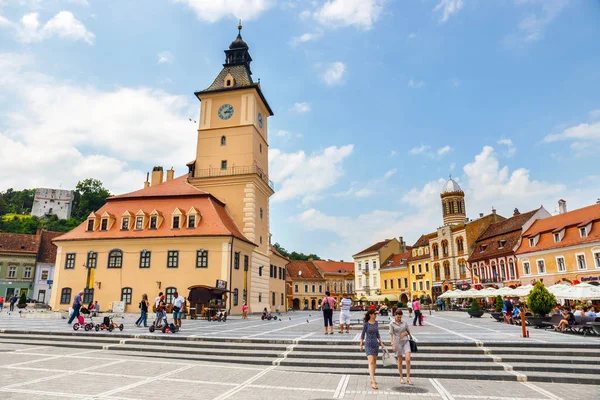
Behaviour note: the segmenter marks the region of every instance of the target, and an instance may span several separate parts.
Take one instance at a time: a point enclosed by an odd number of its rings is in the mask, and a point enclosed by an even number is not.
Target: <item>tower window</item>
[[[226,82],[226,86],[229,87],[231,86],[231,81],[229,78]]]
[[[226,146],[226,136],[222,136],[221,139],[221,146]]]
[[[262,152],[262,144],[259,144],[259,150],[261,154]]]
[[[221,163],[221,168],[222,170],[226,170],[227,168],[227,160],[222,160]]]
[[[263,217],[263,210],[264,209],[260,208],[260,218],[262,221]]]

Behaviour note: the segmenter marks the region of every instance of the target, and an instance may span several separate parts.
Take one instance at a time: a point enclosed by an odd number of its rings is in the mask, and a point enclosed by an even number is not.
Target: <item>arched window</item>
[[[458,252],[464,252],[464,241],[462,237],[460,237],[456,239],[457,249]]]
[[[124,302],[126,303],[124,304],[131,304],[132,298],[132,288],[128,287],[124,287],[126,288],[122,288],[121,295],[121,301]]]
[[[165,291],[166,297],[165,301],[167,305],[168,304],[172,303],[174,297],[174,293],[178,290],[174,287],[167,287]]]
[[[513,259],[509,260],[509,279],[515,279],[516,277]]]
[[[450,277],[450,266],[448,262],[444,262],[444,277],[445,279],[449,279]]]
[[[504,261],[505,260],[500,260],[500,269],[501,277],[503,281],[506,280],[506,267]]]
[[[226,146],[226,136],[222,136],[221,139],[221,146]]]
[[[437,281],[441,280],[440,277],[440,266],[439,264],[435,264],[434,266],[434,270],[435,280]]]
[[[444,256],[448,256],[449,247],[448,246],[448,242],[445,240],[443,240],[442,243],[442,248],[443,254]]]
[[[438,256],[439,258],[439,248],[437,243],[434,243],[432,246],[433,256],[437,258]]]
[[[237,288],[235,288],[233,292],[233,305],[236,306],[238,305],[238,300],[239,292]]]
[[[123,256],[123,252],[120,250],[116,249],[110,251],[108,257],[108,268],[121,268],[122,266]]]
[[[458,212],[459,214],[463,214],[464,213],[463,209],[464,210],[463,202],[460,200],[457,202],[458,206]]]
[[[63,288],[61,291],[60,305],[61,304],[70,304],[71,300],[71,288]]]
[[[229,78],[226,82],[226,87],[230,87],[231,85],[231,81]]]

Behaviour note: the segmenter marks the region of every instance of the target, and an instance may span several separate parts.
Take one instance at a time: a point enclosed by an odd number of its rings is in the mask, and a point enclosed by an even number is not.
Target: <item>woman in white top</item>
[[[403,310],[398,309],[395,313],[394,319],[389,326],[390,340],[392,344],[392,351],[396,354],[398,363],[398,369],[400,377],[400,383],[404,384],[405,382],[403,378],[402,358],[404,354],[406,361],[406,382],[411,385],[413,384],[410,378],[410,355],[411,353],[409,340],[410,334],[407,321],[402,321]]]

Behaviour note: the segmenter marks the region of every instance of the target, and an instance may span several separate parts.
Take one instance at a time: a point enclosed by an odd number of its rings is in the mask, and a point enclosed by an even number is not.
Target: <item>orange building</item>
[[[354,295],[354,263],[350,262],[326,260],[314,260],[313,263],[322,271],[326,284],[325,290],[331,292],[331,297],[334,297],[339,303],[344,293],[348,293],[352,298]]]

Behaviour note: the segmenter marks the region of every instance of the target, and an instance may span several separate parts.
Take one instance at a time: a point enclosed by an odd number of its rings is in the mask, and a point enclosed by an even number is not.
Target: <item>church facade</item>
[[[201,105],[200,109],[195,159],[187,164],[188,174],[176,178],[172,170],[167,171],[165,181],[162,167],[154,167],[151,181],[147,180],[141,190],[109,198],[103,207],[90,215],[82,225],[53,241],[58,246],[55,279],[55,286],[50,303],[53,309],[68,309],[79,290],[85,290],[85,301],[98,300],[102,310],[110,308],[113,301],[124,301],[126,311],[135,311],[143,293],[153,299],[159,291],[165,292],[169,301],[175,290],[187,297],[189,287],[197,285],[213,286],[226,285],[228,292],[226,303],[232,313],[240,313],[242,304],[247,301],[251,312],[259,312],[265,307],[274,306],[285,298],[285,274],[278,273],[276,278],[267,271],[282,263],[270,248],[269,199],[274,193],[274,187],[268,176],[268,119],[273,113],[258,83],[253,82],[249,49],[242,37],[240,31],[225,53],[226,58],[222,70],[209,87],[195,93]]]

